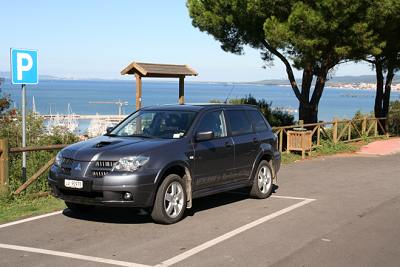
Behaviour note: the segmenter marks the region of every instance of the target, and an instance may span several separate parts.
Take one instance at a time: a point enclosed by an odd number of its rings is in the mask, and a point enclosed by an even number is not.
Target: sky
[[[245,82],[269,79],[287,79],[284,66],[277,59],[272,67],[262,68],[263,62],[260,58],[260,51],[246,47],[244,56],[224,52],[214,38],[192,26],[185,0],[160,0],[134,1],[123,0],[105,1],[101,0],[63,1],[37,0],[33,1],[9,0],[0,0],[0,72],[9,72],[10,48],[21,48],[38,49],[39,57],[39,74],[66,78],[83,79],[90,78],[113,79],[132,79],[132,77],[121,77],[120,71],[132,61],[177,64],[188,64],[198,72],[199,76],[186,79],[196,81],[226,81]],[[337,76],[374,74],[369,65],[363,64],[348,63],[338,67],[333,73]],[[301,73],[296,70],[295,77],[301,77]]]

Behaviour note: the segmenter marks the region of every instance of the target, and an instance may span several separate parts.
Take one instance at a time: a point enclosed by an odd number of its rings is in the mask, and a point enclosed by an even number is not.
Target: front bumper
[[[157,173],[148,173],[124,175],[119,176],[115,175],[106,176],[102,178],[76,177],[74,178],[68,176],[64,176],[57,173],[57,168],[53,166],[49,172],[48,181],[52,195],[67,202],[90,205],[117,207],[138,207],[142,208],[151,207],[153,204],[155,194],[157,187],[155,183],[153,182],[145,184],[138,184],[138,181],[154,181]],[[65,187],[64,183],[65,179],[70,179],[83,181],[83,189],[74,189]],[[132,200],[125,200],[123,197],[126,192],[132,193]]]

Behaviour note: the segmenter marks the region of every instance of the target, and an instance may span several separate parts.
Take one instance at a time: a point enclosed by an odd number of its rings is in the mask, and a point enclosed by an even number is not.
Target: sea
[[[36,85],[27,85],[27,108],[32,110],[33,96],[35,100],[36,111],[42,114],[67,114],[69,104],[73,113],[86,115],[93,114],[118,114],[118,105],[105,103],[101,104],[91,102],[128,102],[123,108],[123,114],[131,114],[135,109],[135,82],[130,80],[42,80]],[[207,103],[211,100],[225,101],[227,99],[240,98],[250,94],[258,99],[264,99],[272,104],[272,107],[296,111],[298,107],[298,102],[290,86],[237,83],[185,82],[185,103]],[[367,114],[373,110],[375,90],[366,90],[335,88],[326,87],[319,104],[319,120],[329,121],[335,118],[352,118],[357,110]],[[177,103],[178,97],[178,82],[151,80],[143,80],[143,89],[142,104],[146,106]],[[15,107],[20,108],[21,104],[21,85],[12,85],[9,80],[5,80],[1,90],[3,94],[9,94]],[[392,92],[391,100],[400,100],[400,91]],[[89,121],[82,121],[79,127],[82,132],[88,125]],[[292,114],[298,119],[298,112]]]

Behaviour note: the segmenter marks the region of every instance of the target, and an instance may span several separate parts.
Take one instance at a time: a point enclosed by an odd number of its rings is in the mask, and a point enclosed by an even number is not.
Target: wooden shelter
[[[136,109],[140,109],[142,105],[142,77],[168,78],[179,78],[179,104],[184,104],[184,78],[187,76],[196,76],[199,74],[194,70],[186,65],[159,64],[149,63],[133,62],[121,71],[122,75],[130,74],[131,75],[135,75],[136,79]]]

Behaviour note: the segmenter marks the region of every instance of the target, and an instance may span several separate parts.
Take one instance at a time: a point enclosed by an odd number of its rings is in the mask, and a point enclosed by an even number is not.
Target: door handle
[[[231,143],[227,141],[226,143],[225,141],[225,147],[229,148],[233,146],[232,145]]]

